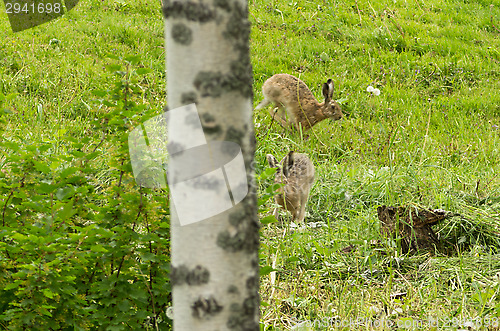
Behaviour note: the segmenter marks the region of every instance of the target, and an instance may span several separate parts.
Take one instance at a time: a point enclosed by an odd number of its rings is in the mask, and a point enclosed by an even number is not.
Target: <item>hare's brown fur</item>
[[[319,103],[305,83],[298,78],[288,74],[277,74],[266,80],[262,88],[264,99],[255,109],[261,109],[273,102],[276,106],[276,111],[271,110],[269,113],[285,127],[289,126],[285,119],[284,112],[288,114],[290,123],[297,129],[308,130],[317,123],[327,118],[338,120],[343,117],[341,107],[332,98],[334,87],[332,80],[330,79],[324,84],[322,90],[325,101]]]
[[[305,210],[311,188],[314,182],[314,166],[312,162],[306,154],[297,153],[290,151],[279,164],[274,156],[270,154],[267,155],[267,159],[270,166],[277,168],[275,179],[275,183],[283,183],[284,185],[279,191],[275,198],[276,203],[284,209],[289,211],[292,216],[292,221],[302,222],[305,217]],[[278,219],[278,210],[274,209],[274,214]]]

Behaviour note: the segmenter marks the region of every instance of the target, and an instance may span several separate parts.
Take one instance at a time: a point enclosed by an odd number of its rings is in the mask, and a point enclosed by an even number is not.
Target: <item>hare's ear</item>
[[[276,168],[278,167],[277,165],[278,161],[277,160],[273,155],[269,154],[268,155],[267,153],[266,158],[270,167],[272,168]]]
[[[289,176],[289,172],[293,166],[294,164],[294,151],[290,151],[285,157],[282,162],[283,170],[283,174],[287,177]]]
[[[334,89],[334,84],[332,79],[328,79],[328,81],[327,82],[323,84],[323,88],[322,90],[325,101],[327,101],[331,100],[333,95]]]
[[[329,87],[329,91],[328,93],[329,99],[332,99],[334,90],[334,84],[332,79],[328,79],[327,83]]]
[[[330,101],[328,100],[329,92],[329,88],[328,83],[324,83],[322,89],[323,96],[325,100],[325,102],[326,102]]]

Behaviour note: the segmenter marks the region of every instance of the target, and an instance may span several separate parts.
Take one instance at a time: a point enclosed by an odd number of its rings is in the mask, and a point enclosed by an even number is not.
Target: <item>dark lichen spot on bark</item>
[[[230,285],[227,290],[228,293],[234,294],[238,294],[239,292],[239,291],[238,287],[234,285]]]
[[[214,116],[208,113],[204,113],[204,114],[200,116],[202,123],[203,130],[206,135],[211,135],[213,139],[215,134],[216,138],[222,134],[222,126],[218,125]]]
[[[214,0],[214,4],[215,6],[224,10],[228,12],[232,11],[231,10],[231,2],[230,4],[229,0]]]
[[[241,219],[237,220],[236,217],[233,222],[239,221],[240,223],[237,227],[237,233],[231,234],[227,231],[220,232],[217,238],[217,245],[223,249],[230,252],[235,252],[244,251],[250,253],[255,252],[259,247],[259,240],[258,225],[254,225],[254,222],[249,221],[243,221],[246,219]],[[248,214],[244,217],[250,217]]]
[[[171,34],[173,39],[178,43],[182,45],[188,45],[192,43],[193,37],[192,32],[190,28],[184,24],[180,23],[176,24],[172,26]]]
[[[205,134],[206,135],[210,135],[212,139],[213,140],[218,137],[220,137],[222,133],[222,129],[221,126],[217,125],[213,126],[203,126],[203,130]]]
[[[223,306],[220,306],[214,297],[211,296],[206,298],[200,297],[191,305],[192,316],[195,318],[209,318],[216,315],[223,310]]]
[[[254,312],[254,311],[259,309],[260,302],[260,298],[258,294],[252,294],[244,300],[243,305],[244,312],[248,314],[252,314],[252,317]]]
[[[203,176],[204,177],[198,177],[191,180],[192,187],[195,188],[203,190],[219,192],[222,188],[222,190],[227,190],[226,184],[222,185],[218,178],[215,178]]]
[[[232,61],[230,67],[230,71],[228,74],[224,74],[217,72],[202,71],[197,74],[193,83],[202,97],[220,97],[225,92],[239,91],[244,97],[251,98],[253,95],[252,87],[253,79],[251,72],[251,67],[249,63],[245,64],[238,61]]]
[[[259,277],[255,276],[254,276],[247,278],[246,285],[248,291],[252,292],[259,289]]]
[[[222,35],[233,44],[233,48],[239,53],[239,59],[231,62],[229,73],[225,74],[218,72],[200,72],[195,78],[194,84],[200,93],[202,97],[218,97],[225,93],[235,91],[239,91],[244,98],[253,98],[253,92],[252,87],[253,81],[252,68],[249,53],[250,24],[248,20],[248,10],[240,4],[235,1],[233,6],[226,0],[216,0],[215,5],[218,7],[223,8],[229,12],[229,17],[227,21],[226,29]]]
[[[230,252],[237,252],[243,250],[247,245],[246,243],[248,239],[244,232],[240,231],[233,235],[231,235],[228,231],[224,231],[218,234],[217,241],[217,245],[223,249]]]
[[[243,140],[245,136],[245,133],[242,131],[237,129],[233,126],[232,126],[227,130],[225,139],[226,141],[230,141],[238,144],[241,145]]]
[[[227,327],[231,330],[237,331],[256,330],[259,328],[259,323],[255,318],[258,314],[259,305],[260,301],[258,295],[252,295],[244,300],[243,305],[238,304],[234,303],[230,306],[230,314],[227,323]]]
[[[194,103],[197,103],[198,101],[197,93],[193,91],[189,91],[191,92],[186,92],[181,95],[181,104],[186,105]]]
[[[227,28],[223,35],[225,38],[234,40],[237,42],[247,42],[250,34],[251,29],[251,25],[248,19],[248,10],[239,3],[235,1],[235,6],[231,12],[226,26]]]
[[[242,204],[243,208],[233,212],[227,217],[231,225],[236,228],[236,232],[232,232],[224,231],[220,232],[217,238],[217,245],[223,249],[230,252],[235,252],[244,251],[249,253],[253,253],[259,249],[259,233],[260,223],[255,212],[257,203],[257,199],[255,194],[249,194],[246,199],[245,203]],[[258,268],[258,260],[254,258],[251,262],[253,267]],[[249,187],[250,192],[252,192],[253,188]]]
[[[173,154],[182,153],[186,148],[186,147],[179,143],[177,143],[172,141],[167,144],[167,149],[169,154]]]
[[[193,127],[193,129],[198,129],[200,121],[199,116],[197,113],[191,112],[186,116],[184,118],[184,122],[185,124]]]
[[[240,226],[243,221],[245,220],[246,214],[245,210],[244,209],[240,209],[236,211],[231,213],[228,218],[229,218],[229,220],[230,224],[236,227]]]
[[[242,95],[246,97],[252,98],[253,94],[252,89],[253,79],[249,47],[249,39],[251,30],[251,26],[248,17],[248,10],[246,6],[244,7],[239,3],[236,2],[227,23],[226,30],[223,34],[225,38],[233,42],[233,47],[239,54],[239,60],[231,62],[231,71],[235,78],[231,80],[235,85],[231,89],[241,91]]]
[[[222,73],[218,72],[212,72],[202,71],[197,74],[193,83],[203,98],[204,97],[220,97],[224,89],[223,86],[226,78]]]
[[[251,266],[253,268],[259,268],[259,262],[258,258],[251,258],[251,262],[250,260]]]
[[[201,266],[196,266],[193,270],[189,270],[189,268],[184,265],[177,267],[171,267],[170,280],[172,286],[185,284],[192,285],[200,285],[205,284],[209,282],[210,275],[209,271],[205,268]]]
[[[253,83],[252,68],[249,59],[244,60],[240,59],[240,61],[232,61],[230,67],[230,72],[226,81],[227,89],[231,91],[238,91],[245,97],[249,98],[253,97],[252,85]]]
[[[187,276],[186,281],[189,285],[198,285],[205,284],[209,282],[210,274],[208,270],[209,269],[203,268],[204,267],[197,265],[194,269],[189,272]]]
[[[172,155],[173,154],[181,153],[185,150],[185,146],[182,145],[182,144],[174,142],[169,142],[167,145],[167,147],[168,153]]]
[[[205,4],[189,1],[185,2],[176,1],[164,0],[162,8],[163,14],[165,18],[184,18],[188,20],[203,23],[207,22],[212,21],[216,18],[216,12],[209,6]]]
[[[200,116],[203,122],[207,123],[211,123],[216,121],[216,120],[215,116],[209,113],[205,113]]]
[[[172,286],[181,285],[185,283],[189,272],[189,270],[186,266],[182,265],[178,267],[171,267],[170,277],[170,281]]]

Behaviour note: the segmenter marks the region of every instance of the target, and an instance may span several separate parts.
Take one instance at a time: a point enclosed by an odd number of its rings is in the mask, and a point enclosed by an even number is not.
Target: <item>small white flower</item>
[[[466,321],[463,325],[465,327],[469,329],[474,329],[476,326],[474,322],[470,321]]]
[[[394,309],[391,313],[391,315],[396,315],[404,313],[402,312],[404,311],[400,308],[398,307]]]
[[[374,88],[370,85],[371,86],[368,86],[366,90],[368,91],[366,92],[373,92]]]
[[[372,307],[369,307],[368,311],[369,315],[377,315],[380,311],[380,309],[374,306],[370,306]]]
[[[380,96],[380,90],[378,88],[374,88],[376,89],[372,89],[374,90],[372,91],[374,95],[378,96],[379,94]]]
[[[166,315],[169,319],[173,319],[173,307],[171,306],[169,307],[168,307],[166,311]]]

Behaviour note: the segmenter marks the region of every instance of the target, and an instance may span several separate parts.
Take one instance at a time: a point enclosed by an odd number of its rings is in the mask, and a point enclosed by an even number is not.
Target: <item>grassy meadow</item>
[[[321,330],[336,329],[385,330],[399,328],[431,330],[444,329],[500,329],[500,64],[500,1],[439,0],[391,1],[277,1],[249,0],[255,105],[262,99],[261,84],[275,73],[289,73],[301,78],[320,99],[322,84],[331,77],[336,85],[334,95],[347,115],[340,121],[325,120],[306,133],[284,131],[263,109],[254,114],[257,142],[256,171],[259,176],[267,167],[265,156],[270,153],[280,159],[290,150],[308,153],[316,167],[316,180],[307,206],[306,227],[291,230],[286,225],[273,223],[262,226],[261,266],[273,266],[277,273],[266,273],[261,279],[262,330]],[[140,65],[153,70],[140,77],[137,101],[159,115],[165,103],[165,84],[163,22],[159,0],[81,0],[77,7],[56,21],[13,35],[2,2],[0,16],[0,93],[18,95],[4,105],[13,112],[4,116],[2,136],[23,146],[50,143],[52,154],[68,154],[68,139],[85,140],[84,150],[103,150],[96,160],[104,161],[99,177],[106,181],[106,144],[92,122],[101,110],[92,91],[111,86],[115,75],[105,67],[118,61],[106,55],[141,55]],[[382,205],[394,206],[413,205],[432,209],[439,208],[458,214],[434,227],[448,252],[423,252],[402,256],[397,242],[380,236],[376,208]],[[262,176],[259,183],[262,193],[272,180]],[[368,85],[380,89],[380,96],[367,92]],[[347,253],[341,249],[351,246],[356,248]]]

